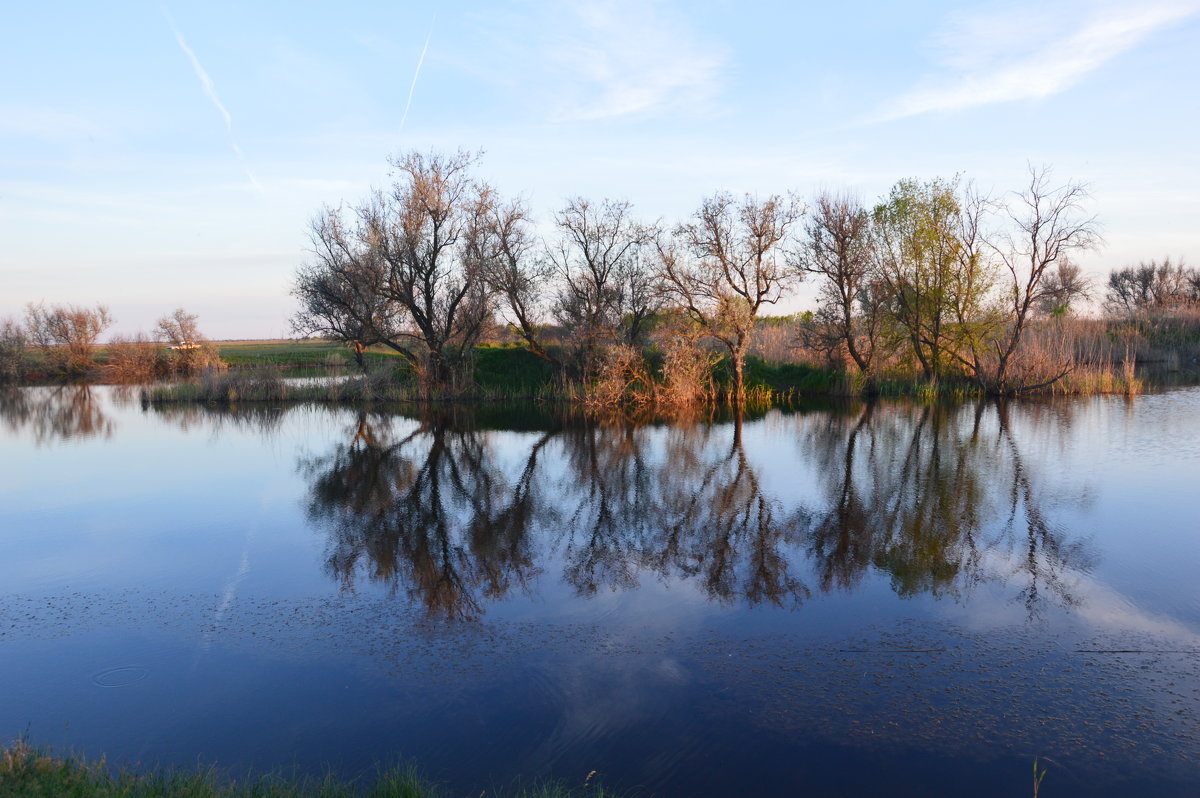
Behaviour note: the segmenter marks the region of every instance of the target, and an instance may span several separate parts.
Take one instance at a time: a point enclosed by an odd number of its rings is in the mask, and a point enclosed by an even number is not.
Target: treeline
[[[1169,257],[1160,262],[1154,260],[1115,270],[1109,276],[1105,299],[1106,310],[1117,316],[1133,316],[1151,313],[1160,313],[1194,309],[1200,307],[1200,270],[1186,266],[1183,262],[1172,263]]]
[[[131,337],[115,336],[101,348],[99,337],[114,324],[114,319],[106,306],[48,305],[41,303],[27,305],[23,323],[9,318],[0,322],[0,384],[16,384],[32,377],[81,379],[101,376],[114,382],[133,382],[194,374],[202,370],[222,366],[216,348],[199,332],[198,317],[180,308],[158,320],[153,336],[139,333]]]
[[[354,205],[323,208],[311,222],[312,257],[296,274],[293,292],[301,306],[293,321],[295,332],[345,341],[361,365],[366,348],[381,345],[398,353],[414,371],[427,397],[467,391],[475,346],[502,326],[593,402],[690,402],[717,395],[740,401],[746,390],[745,365],[762,318],[802,280],[816,284],[817,303],[791,343],[845,372],[847,384],[866,393],[898,375],[935,387],[947,381],[989,394],[1005,395],[1048,387],[1080,365],[1078,352],[1029,343],[1031,326],[1070,314],[1091,289],[1073,258],[1101,243],[1097,222],[1086,210],[1086,188],[1077,182],[1054,183],[1047,169],[1031,169],[1026,187],[1003,197],[987,197],[963,179],[901,180],[872,206],[849,194],[823,192],[806,204],[793,194],[737,197],[722,192],[704,199],[691,217],[675,225],[638,219],[629,201],[568,199],[543,236],[523,200],[504,196],[471,173],[479,157],[462,151],[452,155],[411,152],[392,159],[393,182]],[[1142,266],[1112,275],[1113,307],[1135,308],[1155,291],[1141,288]],[[1157,285],[1194,272],[1153,264],[1151,282]]]

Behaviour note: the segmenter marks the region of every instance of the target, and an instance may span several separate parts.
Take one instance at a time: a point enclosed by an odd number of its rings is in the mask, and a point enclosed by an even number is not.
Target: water
[[[376,762],[410,757],[455,794],[549,777],[580,784],[593,769],[607,785],[642,795],[816,794],[1029,795],[1034,756],[1049,769],[1043,795],[1193,795],[1200,780],[1200,490],[1200,389],[1188,388],[1138,398],[924,407],[902,404],[817,406],[742,419],[707,418],[641,423],[493,407],[412,417],[310,407],[148,410],[117,389],[38,389],[0,394],[0,733],[131,764],[216,762],[234,771],[331,768],[348,777],[370,772]]]

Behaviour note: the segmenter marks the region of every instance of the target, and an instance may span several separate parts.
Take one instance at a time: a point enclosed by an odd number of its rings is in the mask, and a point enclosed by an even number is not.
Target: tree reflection
[[[302,467],[312,478],[308,515],[332,529],[327,563],[330,570],[349,588],[362,570],[372,579],[404,591],[434,614],[452,618],[474,618],[481,612],[482,598],[500,599],[515,588],[524,588],[535,572],[528,531],[537,519],[538,499],[537,463],[540,451],[553,432],[545,433],[529,452],[522,477],[510,487],[498,471],[484,435],[446,414],[430,415],[405,434],[396,433],[391,418],[359,414],[349,444],[339,445],[331,454],[303,462]]]
[[[248,403],[244,405],[225,406],[194,404],[142,404],[145,410],[185,431],[209,431],[216,440],[226,429],[254,433],[266,439],[277,433],[285,417],[302,411],[296,406],[276,406],[268,404]]]
[[[0,391],[0,417],[7,428],[14,432],[29,431],[37,445],[94,437],[109,438],[113,434],[114,424],[102,408],[102,404],[91,386],[83,385],[14,389]]]
[[[1044,510],[1041,496],[1020,449],[1009,416],[1009,405],[999,401],[995,406],[998,423],[997,437],[1008,450],[1011,465],[1008,492],[1008,511],[1000,543],[1007,545],[1013,554],[1011,572],[1021,575],[1026,583],[1019,595],[1031,619],[1040,614],[1048,592],[1049,598],[1068,606],[1078,606],[1081,600],[1072,593],[1070,574],[1089,571],[1095,566],[1095,556],[1085,540],[1069,538],[1065,530],[1052,524]]]
[[[780,499],[763,492],[760,475],[747,456],[743,443],[741,418],[734,420],[728,447],[709,447],[704,439],[720,429],[708,426],[676,428],[667,447],[673,453],[664,460],[661,477],[662,533],[656,555],[663,566],[674,565],[680,574],[698,574],[709,597],[728,603],[741,598],[749,603],[798,604],[810,595],[803,581],[792,573],[794,552],[801,540],[800,517],[786,511]],[[681,450],[691,448],[691,457]]]
[[[310,481],[308,516],[329,530],[327,568],[350,590],[361,577],[389,585],[437,617],[476,619],[490,602],[530,589],[531,579],[552,568],[581,596],[634,589],[648,576],[669,585],[691,583],[716,602],[797,607],[816,590],[852,589],[871,573],[885,574],[897,595],[964,595],[980,582],[1020,575],[1020,597],[1032,617],[1046,601],[1072,606],[1071,573],[1090,567],[1089,549],[1049,521],[1037,477],[1022,454],[1005,405],[982,403],[973,407],[868,405],[795,417],[796,440],[817,481],[818,500],[801,501],[786,489],[768,490],[760,453],[744,443],[743,422],[646,425],[626,418],[607,423],[567,417],[539,433],[504,435],[478,428],[469,413],[430,413],[417,420],[361,413],[347,431],[347,442],[301,464]]]
[[[1065,531],[1049,523],[1032,473],[1014,435],[1007,404],[984,401],[972,407],[927,406],[920,408],[863,406],[849,413],[831,414],[807,426],[801,440],[824,476],[825,503],[812,511],[807,546],[823,590],[852,588],[871,568],[889,574],[894,590],[903,597],[922,593],[962,595],[981,581],[1020,575],[1025,585],[1019,595],[1031,617],[1037,614],[1044,598],[1069,607],[1077,603],[1067,573],[1090,568],[1093,559],[1084,541],[1068,539]],[[1024,526],[1026,553],[1017,556],[1018,526]]]

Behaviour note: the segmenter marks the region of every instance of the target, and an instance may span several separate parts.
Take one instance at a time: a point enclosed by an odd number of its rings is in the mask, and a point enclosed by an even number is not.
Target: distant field
[[[319,340],[299,340],[277,339],[273,340],[247,340],[214,342],[223,361],[232,366],[270,366],[303,367],[352,364],[353,356],[348,348],[336,342]],[[391,359],[399,356],[384,347],[375,347],[368,351],[367,356],[370,360]]]

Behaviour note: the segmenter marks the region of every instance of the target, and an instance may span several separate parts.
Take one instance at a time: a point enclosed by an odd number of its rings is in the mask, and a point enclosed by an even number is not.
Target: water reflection
[[[272,437],[278,430],[283,420],[296,407],[278,406],[251,403],[228,408],[220,408],[194,404],[167,404],[143,407],[153,412],[156,417],[168,421],[182,431],[210,431],[215,440],[223,430],[234,430],[254,433],[266,439]]]
[[[523,477],[511,485],[498,471],[486,435],[448,413],[430,414],[413,430],[396,437],[389,419],[359,414],[347,443],[338,445],[330,454],[302,461],[301,470],[311,478],[309,517],[330,529],[327,567],[346,586],[351,588],[361,568],[371,579],[404,591],[434,614],[455,618],[478,617],[484,599],[502,597],[515,589],[523,589],[536,571],[529,533],[539,516],[538,482],[534,479],[541,442],[530,448]],[[547,431],[541,443],[555,434]]]
[[[984,402],[972,407],[867,405],[775,419],[786,432],[772,446],[798,446],[805,468],[795,476],[795,489],[767,489],[762,463],[744,442],[743,421],[655,426],[624,419],[606,423],[566,416],[536,432],[514,434],[481,429],[468,413],[440,412],[415,420],[360,413],[332,452],[302,460],[301,469],[309,481],[308,516],[328,533],[327,568],[349,590],[364,576],[407,595],[434,616],[459,619],[479,618],[489,602],[530,590],[532,580],[549,570],[581,596],[633,589],[646,578],[693,584],[716,603],[797,607],[817,591],[852,590],[871,573],[884,574],[897,594],[966,597],[981,581],[1009,585],[1031,619],[1047,606],[1074,606],[1073,578],[1093,567],[1090,543],[1053,524],[1047,508],[1080,498],[1039,475],[1022,449],[1007,405]],[[1038,407],[1022,410],[1022,424],[1038,427]]]
[[[1015,579],[1021,586],[1017,597],[1032,617],[1040,613],[1046,600],[1068,607],[1076,603],[1070,574],[1089,571],[1095,560],[1087,541],[1073,537],[1049,521],[1034,469],[1021,451],[1006,404],[982,402],[972,408],[937,406],[917,408],[864,406],[854,414],[829,414],[807,427],[801,443],[824,476],[825,505],[814,509],[806,545],[823,591],[853,588],[871,568],[890,575],[893,590],[902,597],[926,593],[961,596],[985,579]],[[1047,407],[1025,406],[1034,421]]]
[[[697,580],[709,597],[726,604],[741,599],[751,603],[798,604],[810,594],[801,579],[793,574],[787,553],[800,541],[801,517],[787,511],[778,497],[765,495],[758,472],[745,453],[740,419],[733,422],[728,444],[723,442],[727,428],[705,424],[676,424],[667,429],[664,442],[652,438],[649,429],[627,421],[619,429],[587,423],[566,429],[561,437],[570,469],[559,494],[567,522],[562,532],[567,562],[566,578],[581,594],[636,586],[643,571],[667,581],[679,578]]]
[[[112,436],[114,425],[103,409],[102,403],[90,385],[71,385],[42,388],[0,390],[0,420],[11,433],[28,432],[39,447],[57,442],[97,437],[106,439]]]

